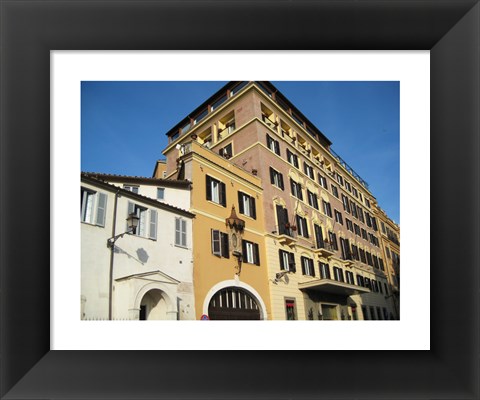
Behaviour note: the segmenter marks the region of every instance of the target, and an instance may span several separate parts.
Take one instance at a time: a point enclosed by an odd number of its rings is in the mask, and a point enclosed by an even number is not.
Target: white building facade
[[[82,173],[81,178],[81,320],[195,320],[194,290],[193,285],[192,226],[194,215],[180,207],[188,208],[190,201],[190,185],[187,181],[179,182],[148,178],[124,177],[117,176]],[[124,233],[129,230],[126,219],[133,212],[139,219],[137,228],[132,232]],[[174,206],[165,202],[167,196]],[[157,195],[164,197],[157,200]]]

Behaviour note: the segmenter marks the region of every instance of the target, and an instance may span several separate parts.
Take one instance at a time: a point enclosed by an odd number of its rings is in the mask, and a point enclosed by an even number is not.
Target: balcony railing
[[[321,247],[317,247],[314,251],[318,254],[324,257],[326,257],[328,258],[335,254],[336,251],[332,244],[331,244],[328,242],[323,242],[322,246]]]

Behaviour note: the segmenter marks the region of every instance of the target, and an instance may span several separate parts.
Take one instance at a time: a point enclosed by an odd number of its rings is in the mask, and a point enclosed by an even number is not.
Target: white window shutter
[[[129,215],[135,211],[135,207],[134,203],[130,202],[128,202],[127,215],[127,219]],[[125,229],[126,232],[129,231],[129,228],[127,220],[125,223],[126,228]],[[138,228],[137,229],[138,231]]]
[[[106,210],[107,200],[107,195],[99,192],[97,195],[98,195],[97,208],[96,221],[96,225],[98,225],[104,227],[105,225]]]
[[[180,218],[175,218],[175,244],[177,245],[181,245],[181,228],[180,224],[181,222]]]
[[[152,209],[150,211],[150,224],[149,237],[152,239],[156,240],[157,238],[157,211]]]
[[[185,220],[181,220],[181,236],[182,234],[181,240],[181,244],[186,247],[187,245],[187,221]]]

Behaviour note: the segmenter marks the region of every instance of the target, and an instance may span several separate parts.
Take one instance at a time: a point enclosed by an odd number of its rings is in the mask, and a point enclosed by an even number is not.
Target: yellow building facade
[[[191,198],[191,210],[197,210],[196,218],[193,222],[193,246],[194,280],[197,319],[207,316],[211,319],[270,319],[270,303],[267,280],[267,270],[263,230],[263,207],[261,182],[259,178],[237,166],[191,139],[181,143],[181,147],[172,147],[165,151],[168,160],[173,152],[178,167],[173,173],[183,173],[185,178],[194,182]],[[243,222],[245,228],[239,229],[229,225],[227,220],[231,217]]]

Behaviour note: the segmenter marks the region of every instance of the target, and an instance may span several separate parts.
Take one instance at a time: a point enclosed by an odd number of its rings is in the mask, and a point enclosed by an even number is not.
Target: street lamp
[[[109,320],[112,320],[112,303],[113,281],[113,274],[114,256],[115,242],[126,234],[134,232],[138,226],[139,218],[135,213],[130,213],[126,219],[127,223],[127,228],[128,230],[120,234],[113,236],[107,240],[107,246],[110,250],[110,260],[109,283]],[[113,229],[115,230],[115,220]],[[116,215],[116,209],[115,212]]]
[[[112,237],[107,240],[107,247],[113,250],[115,242],[120,238],[124,236],[125,234],[133,232],[138,227],[139,217],[134,213],[130,213],[126,219],[127,223],[128,230],[125,232],[118,235]]]

